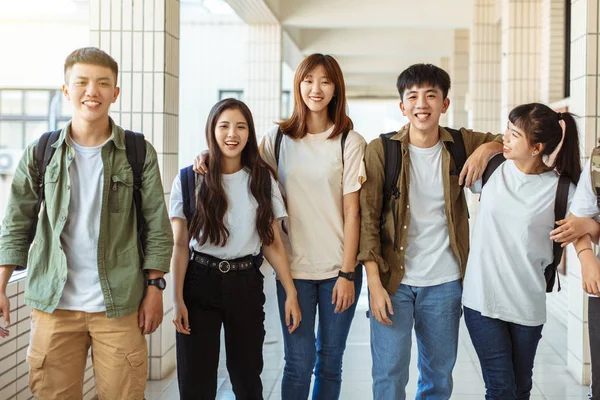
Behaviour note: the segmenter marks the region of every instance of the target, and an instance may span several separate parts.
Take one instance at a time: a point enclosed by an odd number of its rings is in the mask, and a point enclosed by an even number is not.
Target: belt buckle
[[[229,262],[227,260],[223,260],[218,264],[218,268],[220,272],[224,274],[229,272],[231,270],[231,266]],[[227,268],[225,269],[224,270],[224,265]]]

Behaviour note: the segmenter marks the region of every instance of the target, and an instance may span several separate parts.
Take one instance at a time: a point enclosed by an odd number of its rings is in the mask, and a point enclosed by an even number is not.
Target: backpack
[[[276,162],[277,168],[279,164],[281,144],[283,136],[283,133],[279,127],[278,128],[275,141],[275,147],[274,149]],[[349,131],[344,131],[341,138],[342,166],[344,163],[344,156],[345,144]]]
[[[562,258],[563,250],[560,243],[553,241],[553,260],[544,270],[544,274],[546,282],[546,292],[552,292],[556,281],[558,281],[558,287],[557,291],[561,290],[560,281],[557,268]],[[554,221],[563,220],[567,212],[567,208],[569,189],[571,180],[566,176],[560,176],[556,192],[554,211]],[[502,153],[496,155],[490,160],[482,177],[482,188],[486,183],[497,168],[506,160]],[[558,227],[555,222],[554,229]]]
[[[595,147],[591,155],[590,168],[591,182],[593,187],[596,194],[598,207],[600,207],[600,147]]]
[[[384,164],[385,172],[382,210],[380,224],[380,230],[383,230],[385,223],[385,215],[384,210],[389,201],[391,208],[394,221],[396,221],[396,211],[395,202],[399,198],[400,194],[398,183],[402,162],[401,142],[396,140],[391,140],[398,132],[395,131],[379,135],[384,149]],[[467,159],[465,146],[461,131],[445,127],[452,137],[455,142],[443,142],[446,148],[454,161],[456,168],[450,171],[450,175],[459,175]],[[394,249],[397,249],[397,235],[395,235],[394,242]]]
[[[142,211],[142,198],[141,194],[142,180],[142,173],[146,156],[146,146],[145,139],[143,134],[125,130],[125,141],[127,158],[133,173],[133,199],[137,217],[137,225],[138,239],[142,246],[140,252],[142,257],[145,247],[145,235],[146,223]],[[36,161],[38,169],[38,198],[35,213],[35,220],[30,229],[28,240],[29,245],[33,242],[37,228],[38,216],[45,198],[44,185],[44,177],[46,169],[50,162],[56,150],[52,145],[58,140],[61,130],[52,131],[44,133],[40,138],[36,146]]]

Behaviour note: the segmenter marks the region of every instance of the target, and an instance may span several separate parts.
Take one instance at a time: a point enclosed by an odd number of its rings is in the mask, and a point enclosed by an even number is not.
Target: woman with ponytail
[[[504,139],[503,153],[506,159],[490,176],[483,188],[480,180],[471,190],[482,195],[473,231],[471,246],[464,282],[463,299],[465,321],[480,362],[486,389],[486,399],[529,399],[532,386],[532,372],[536,350],[546,318],[546,284],[544,270],[553,260],[553,243],[549,236],[555,225],[554,205],[560,176],[567,176],[571,182],[568,197],[570,203],[581,173],[578,132],[573,116],[568,113],[558,113],[543,104],[533,103],[518,106],[511,111]]]

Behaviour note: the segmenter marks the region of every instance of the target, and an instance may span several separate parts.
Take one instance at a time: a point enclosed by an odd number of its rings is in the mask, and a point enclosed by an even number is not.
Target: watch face
[[[161,290],[164,290],[166,287],[166,281],[163,279],[165,278],[158,278],[154,279],[148,280],[148,285],[152,285],[155,286]]]

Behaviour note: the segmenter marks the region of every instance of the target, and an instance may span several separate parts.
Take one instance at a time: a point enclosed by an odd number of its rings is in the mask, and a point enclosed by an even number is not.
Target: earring
[[[532,158],[535,158],[537,155],[537,153],[532,153]]]

